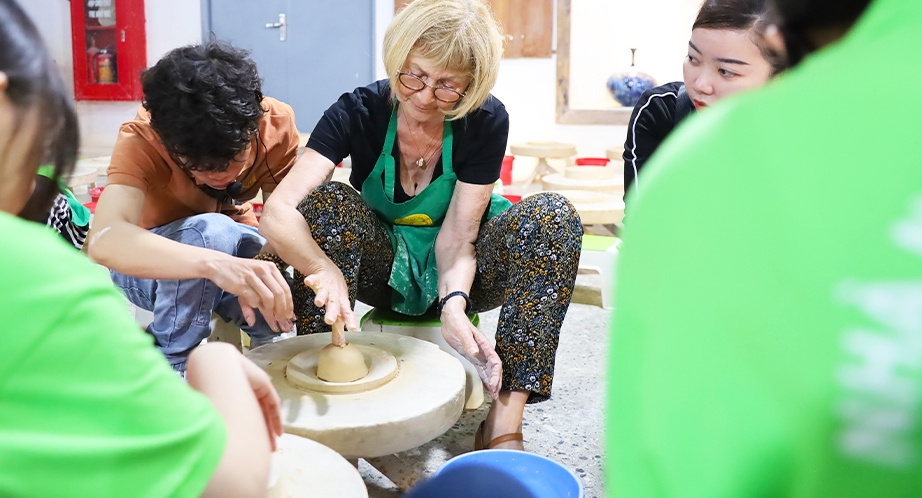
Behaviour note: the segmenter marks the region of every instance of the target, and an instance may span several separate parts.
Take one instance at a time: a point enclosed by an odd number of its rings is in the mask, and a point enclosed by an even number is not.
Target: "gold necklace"
[[[410,131],[413,144],[416,148],[416,152],[420,157],[415,161],[415,165],[420,169],[425,169],[427,165],[426,158],[431,156],[435,146],[439,144],[439,142],[433,142],[430,138],[429,146],[426,150],[426,154],[424,155],[420,153],[420,148],[416,139],[416,135],[409,122],[409,121],[404,114],[404,119],[407,124],[407,127]]]

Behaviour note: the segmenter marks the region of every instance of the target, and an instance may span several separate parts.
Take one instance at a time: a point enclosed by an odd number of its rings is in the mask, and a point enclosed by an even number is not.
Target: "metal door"
[[[210,36],[211,31],[219,39],[249,50],[258,67],[263,83],[263,93],[287,103],[294,108],[299,131],[310,132],[324,111],[343,93],[371,82],[374,68],[374,49],[373,0],[202,0],[204,37]]]

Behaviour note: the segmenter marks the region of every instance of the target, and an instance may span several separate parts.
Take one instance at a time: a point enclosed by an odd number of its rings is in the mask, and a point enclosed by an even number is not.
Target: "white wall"
[[[498,81],[493,91],[494,95],[504,103],[510,116],[510,130],[509,143],[550,140],[576,144],[578,156],[586,157],[605,157],[605,148],[623,144],[626,130],[625,126],[581,125],[560,125],[556,123],[556,58],[546,59],[506,59],[502,62]]]
[[[575,144],[580,156],[604,156],[606,148],[623,144],[625,126],[575,125],[559,125],[555,123],[556,63],[554,57],[545,59],[507,59],[502,62],[499,79],[493,93],[504,102],[511,118],[510,143],[544,140],[556,140]],[[624,8],[613,11],[622,20],[610,27],[615,30],[624,26],[626,17],[641,19],[636,24],[642,28],[629,33],[625,31],[625,38],[638,38],[627,43],[639,45],[645,56],[637,61],[665,80],[678,78],[688,28],[677,28],[692,23],[687,19],[699,0],[661,0],[656,2],[645,2],[628,13]],[[153,63],[172,48],[199,41],[201,37],[201,17],[200,2],[196,0],[147,0],[145,4],[147,21],[148,63]],[[107,155],[115,141],[120,123],[133,118],[138,102],[84,102],[77,103],[83,137],[83,156]],[[37,24],[70,89],[73,85],[69,0],[20,0],[23,6]],[[612,54],[603,42],[573,52],[573,59],[595,62],[607,72],[625,67],[628,54]],[[375,0],[376,78],[384,78],[385,74],[381,59],[381,44],[384,32],[393,15],[394,0]],[[612,0],[579,0],[582,9],[609,11]],[[676,36],[656,36],[657,28]],[[675,48],[676,40],[683,46]]]
[[[147,28],[147,63],[152,64],[174,47],[201,41],[201,15],[199,2],[192,0],[148,0],[144,3]],[[134,116],[140,102],[106,102],[80,101],[75,105],[80,120],[82,141],[81,156],[109,155],[116,138],[119,126]],[[61,69],[67,87],[73,92],[73,71],[70,16],[70,0],[19,0],[21,4],[41,32],[50,51]]]

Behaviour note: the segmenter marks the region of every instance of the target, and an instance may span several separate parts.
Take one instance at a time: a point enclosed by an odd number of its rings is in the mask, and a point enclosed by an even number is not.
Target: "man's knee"
[[[252,239],[252,245],[256,248],[254,254],[263,243],[254,229],[250,234],[246,228],[224,214],[216,213],[207,213],[186,218],[177,234],[177,237],[172,239],[184,244],[208,249],[236,256],[241,246]]]

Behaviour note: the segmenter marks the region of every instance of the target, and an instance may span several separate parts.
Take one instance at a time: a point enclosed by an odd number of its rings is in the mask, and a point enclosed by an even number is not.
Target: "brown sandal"
[[[496,445],[512,441],[524,441],[523,434],[522,432],[509,433],[497,437],[493,439],[485,446],[483,444],[483,436],[485,421],[482,421],[475,433],[474,446],[474,451],[489,449],[493,449]]]

